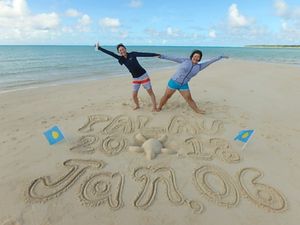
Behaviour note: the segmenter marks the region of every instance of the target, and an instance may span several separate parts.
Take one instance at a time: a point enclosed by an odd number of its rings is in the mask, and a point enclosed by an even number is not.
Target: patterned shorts
[[[141,76],[137,78],[133,78],[132,85],[133,90],[134,92],[138,92],[139,89],[142,84],[143,86],[146,90],[147,90],[151,88],[152,86],[151,87],[151,82],[149,77],[147,73],[146,73]]]

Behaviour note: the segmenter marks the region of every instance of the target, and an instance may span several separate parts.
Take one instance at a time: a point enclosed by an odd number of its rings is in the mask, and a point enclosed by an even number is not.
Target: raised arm
[[[97,51],[98,50],[99,50],[115,58],[119,60],[120,58],[120,56],[106,49],[102,48],[99,44],[100,43],[96,43],[95,47]]]
[[[207,61],[200,63],[199,62],[200,68],[200,70],[202,70],[211,64],[222,59],[223,58],[228,58],[228,56],[219,56],[214,58],[213,58]]]
[[[152,53],[138,52],[133,52],[131,53],[137,57],[157,57],[161,55],[156,53]]]
[[[160,55],[160,58],[163,59],[169,60],[172,61],[179,63],[181,63],[189,59],[187,58],[182,58],[170,56],[164,55]]]

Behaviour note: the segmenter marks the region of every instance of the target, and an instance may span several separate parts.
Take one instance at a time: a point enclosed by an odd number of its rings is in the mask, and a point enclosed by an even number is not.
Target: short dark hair
[[[118,44],[116,48],[117,48],[118,51],[120,47],[124,47],[126,50],[126,46],[125,48],[124,44],[120,43],[121,44]]]
[[[190,58],[191,60],[194,55],[195,54],[199,54],[200,56],[200,61],[202,57],[202,51],[198,50],[195,50],[191,53]]]

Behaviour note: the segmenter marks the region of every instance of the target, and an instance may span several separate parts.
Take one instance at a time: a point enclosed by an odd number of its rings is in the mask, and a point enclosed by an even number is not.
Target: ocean
[[[99,80],[119,76],[131,76],[125,66],[120,66],[117,60],[99,51],[95,51],[93,46],[34,46],[0,46],[0,92],[4,92],[22,89],[76,82],[80,82],[90,80]],[[190,53],[195,49],[200,49],[203,53],[203,60],[223,54],[227,55],[231,58],[236,59],[275,63],[291,64],[296,66],[300,66],[300,48],[267,48],[233,47],[212,47],[190,46],[127,46],[128,51],[152,52],[182,57],[189,57]],[[176,66],[176,63],[156,58],[141,58],[138,59],[141,65],[149,72],[164,68],[171,68]],[[116,53],[115,46],[103,46],[103,47]]]

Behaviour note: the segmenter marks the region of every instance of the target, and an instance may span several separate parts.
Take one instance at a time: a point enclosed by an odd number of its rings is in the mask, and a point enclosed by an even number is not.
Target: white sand
[[[189,108],[181,96],[177,93],[173,96],[162,111],[158,113],[152,113],[150,99],[144,90],[140,90],[141,109],[134,111],[132,109],[130,77],[19,91],[0,94],[0,161],[0,200],[0,225],[22,224],[27,225],[69,225],[98,224],[109,225],[116,224],[140,225],[159,224],[254,225],[297,225],[300,220],[300,172],[300,143],[300,107],[299,103],[300,91],[300,68],[291,66],[239,61],[229,59],[217,63],[204,70],[190,82],[193,97],[199,106],[208,112],[203,116],[197,115]],[[143,143],[133,138],[138,134],[158,140],[166,133],[167,137],[162,146],[178,154],[165,154],[159,151],[152,160],[147,159],[144,152],[137,153],[128,151],[129,146],[141,147]],[[159,102],[168,80],[174,70],[150,73],[154,90]],[[55,124],[59,126],[67,139],[51,147],[43,135],[44,131]],[[242,144],[232,139],[241,129],[255,129],[255,135],[242,152]],[[262,173],[263,177],[256,179]]]

